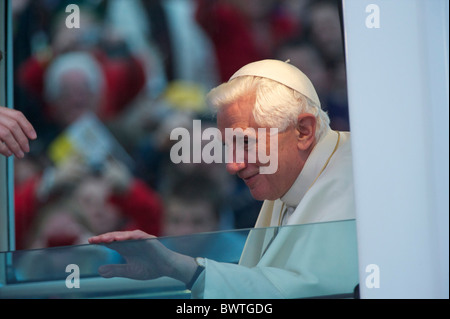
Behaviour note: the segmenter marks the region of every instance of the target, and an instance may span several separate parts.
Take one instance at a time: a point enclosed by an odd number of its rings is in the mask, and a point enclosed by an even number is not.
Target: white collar
[[[339,136],[338,132],[329,129],[314,147],[299,175],[287,193],[279,199],[289,207],[296,207],[302,199],[322,170],[333,153],[336,147]]]

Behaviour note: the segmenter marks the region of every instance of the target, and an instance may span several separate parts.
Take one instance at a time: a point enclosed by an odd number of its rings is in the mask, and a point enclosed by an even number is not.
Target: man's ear
[[[308,150],[311,146],[315,145],[316,120],[315,116],[313,114],[305,113],[299,115],[297,121],[296,129],[297,133],[297,146],[299,150],[303,151]]]

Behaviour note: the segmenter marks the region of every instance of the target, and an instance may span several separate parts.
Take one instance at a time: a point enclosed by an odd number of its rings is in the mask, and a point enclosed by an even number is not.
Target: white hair
[[[217,110],[236,101],[243,96],[255,93],[256,97],[253,113],[255,120],[258,125],[276,128],[281,132],[285,130],[292,124],[296,124],[299,115],[305,113],[309,113],[314,115],[316,119],[316,129],[315,136],[317,141],[329,128],[329,118],[326,112],[321,109],[321,107],[302,94],[284,85],[270,79],[253,76],[242,76],[222,84],[210,91],[207,97],[208,103]]]
[[[104,79],[103,72],[100,65],[92,56],[92,55],[86,52],[69,52],[71,53],[66,53],[59,56],[53,61],[47,70],[45,76],[45,84],[44,93],[46,98],[50,101],[56,100],[59,96],[61,92],[61,77],[68,72],[75,71],[81,72],[85,75],[88,86],[92,93],[99,94],[104,83]]]

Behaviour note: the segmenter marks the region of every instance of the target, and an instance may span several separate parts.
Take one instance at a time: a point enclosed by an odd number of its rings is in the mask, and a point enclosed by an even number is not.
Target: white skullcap
[[[321,105],[319,98],[313,85],[307,76],[297,68],[287,62],[276,60],[267,59],[247,64],[236,72],[229,80],[230,81],[235,78],[243,76],[256,76],[270,79],[280,83],[306,96],[307,97],[319,106]]]

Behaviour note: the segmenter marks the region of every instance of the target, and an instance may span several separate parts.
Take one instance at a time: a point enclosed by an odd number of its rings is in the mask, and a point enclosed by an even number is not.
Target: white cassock
[[[320,140],[311,153],[300,174],[289,191],[280,199],[264,202],[254,229],[250,232],[238,266],[234,264],[220,263],[207,259],[205,269],[192,287],[192,298],[301,298],[352,292],[358,281],[358,268],[356,238],[351,147],[349,133],[329,130]],[[283,226],[304,224],[300,226]]]

